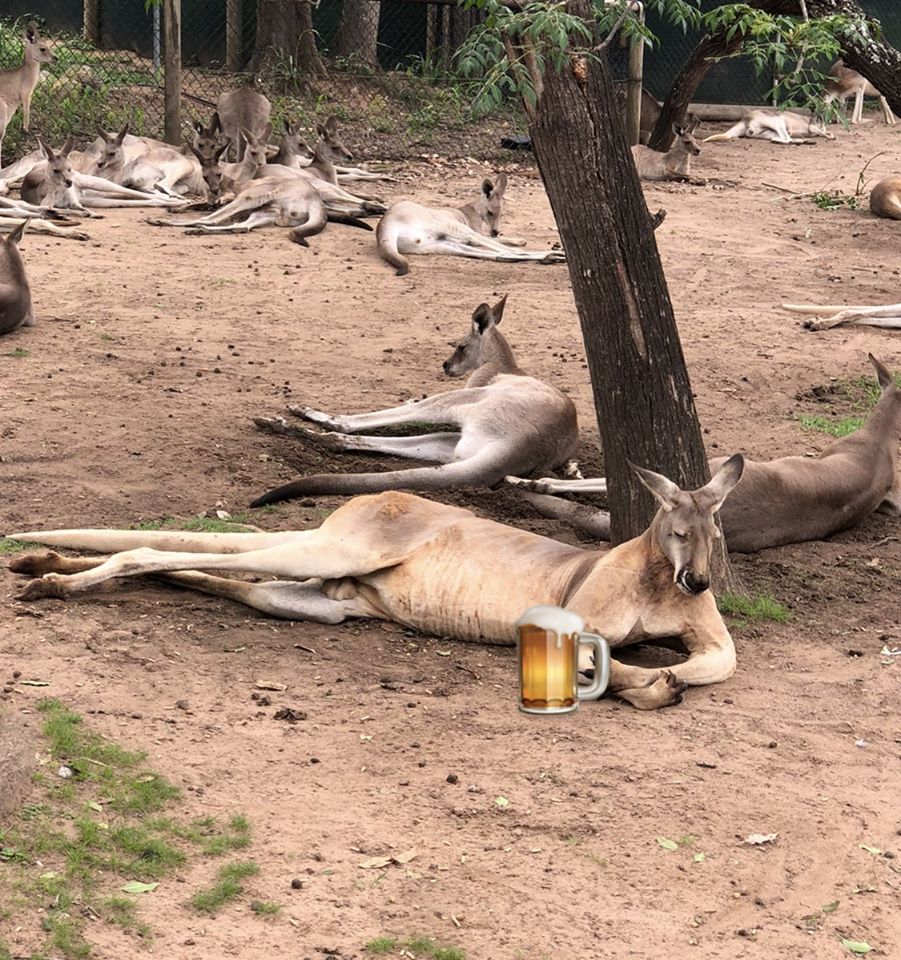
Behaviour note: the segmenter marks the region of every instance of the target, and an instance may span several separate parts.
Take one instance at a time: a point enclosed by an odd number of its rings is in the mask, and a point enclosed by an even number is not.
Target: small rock
[[[303,880],[297,878],[292,879],[290,884],[292,889],[299,890],[303,888]]]
[[[189,701],[182,699],[175,701],[175,707],[181,710],[186,711],[190,709]]]
[[[446,782],[450,784],[457,784],[459,780],[459,776],[453,773],[449,773],[446,778]]]
[[[21,671],[19,670],[14,670],[12,674],[13,678],[16,679],[20,677],[21,675]]]
[[[304,711],[288,707],[283,707],[274,712],[274,719],[286,721],[290,723],[306,720],[308,715]]]

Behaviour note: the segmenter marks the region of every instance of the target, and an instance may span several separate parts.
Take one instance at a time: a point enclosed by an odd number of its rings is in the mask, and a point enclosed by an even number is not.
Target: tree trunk
[[[703,36],[676,76],[665,98],[662,111],[648,142],[652,149],[666,152],[673,143],[672,123],[682,123],[695,92],[715,62],[712,58],[736,53],[742,43],[740,38],[727,41],[725,31]],[[865,41],[848,40],[842,45],[846,65],[862,74],[887,98],[894,112],[901,113],[901,53],[885,42],[869,39]],[[855,17],[867,16],[865,12],[855,0],[807,0],[808,14],[813,18],[841,13]],[[750,0],[750,5],[771,14],[790,15],[802,15],[797,0]]]
[[[344,0],[335,51],[337,57],[352,58],[359,62],[372,67],[378,66],[377,43],[381,5],[380,0]]]
[[[577,310],[580,317],[609,484],[612,542],[618,543],[642,533],[657,510],[653,500],[634,477],[626,460],[661,472],[686,489],[693,489],[707,482],[709,470],[680,341],[649,214],[625,135],[621,107],[606,63],[578,62],[556,73],[549,71],[529,131],[564,246]],[[588,0],[573,0],[569,9],[589,19]]]
[[[257,71],[273,64],[281,55],[293,57],[299,70],[304,76],[317,77],[325,75],[325,69],[316,46],[316,37],[312,20],[312,4],[306,0],[257,0],[257,18],[255,47],[250,70]]]

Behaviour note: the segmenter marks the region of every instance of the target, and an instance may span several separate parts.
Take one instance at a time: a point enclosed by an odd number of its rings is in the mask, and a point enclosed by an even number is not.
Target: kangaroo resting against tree
[[[860,523],[875,510],[901,517],[901,474],[897,462],[901,424],[901,391],[886,368],[870,354],[869,358],[876,372],[882,395],[862,428],[830,444],[818,457],[791,456],[760,462],[745,459],[744,477],[720,514],[728,550],[743,553],[791,543],[822,539]],[[543,495],[564,492],[606,493],[606,479],[567,480],[545,479],[533,481],[510,477],[508,482],[536,493],[526,495],[542,515],[567,521],[595,537],[609,537],[609,514],[573,502]],[[709,461],[713,471],[723,463],[720,457]]]
[[[377,473],[321,475],[300,478],[259,497],[251,505],[255,507],[304,496],[366,493],[393,489],[438,490],[466,486],[492,486],[509,474],[528,476],[544,470],[567,469],[579,441],[576,411],[572,401],[556,388],[527,374],[518,366],[510,346],[497,328],[503,314],[506,296],[492,308],[483,303],[474,311],[471,330],[444,365],[445,372],[453,377],[472,372],[464,388],[434,395],[416,402],[376,412],[337,417],[305,407],[288,407],[293,414],[340,432],[323,434],[287,425],[283,419],[256,418],[256,424],[266,429],[311,441],[333,451],[360,450],[440,463],[434,466]],[[458,430],[407,437],[357,436],[356,432],[409,422],[454,425]]]
[[[562,606],[575,612],[614,649],[654,638],[677,638],[688,652],[688,659],[667,669],[643,668],[611,660],[609,691],[643,710],[679,703],[686,686],[723,682],[735,672],[735,648],[709,588],[710,554],[719,534],[714,516],[742,474],[742,457],[735,456],[702,488],[686,493],[662,475],[636,468],[637,475],[661,505],[649,528],[640,536],[609,551],[585,550],[479,517],[469,511],[398,492],[356,498],[339,508],[316,529],[302,532],[214,534],[161,531],[74,530],[19,533],[13,539],[103,552],[124,551],[107,558],[68,559],[50,552],[13,559],[10,569],[34,577],[18,599],[64,598],[115,577],[154,574],[174,583],[241,602],[274,617],[336,624],[355,617],[389,620],[429,634],[476,642],[513,644],[515,620],[530,606],[541,603]],[[266,575],[282,579],[256,583],[202,573],[198,570]]]

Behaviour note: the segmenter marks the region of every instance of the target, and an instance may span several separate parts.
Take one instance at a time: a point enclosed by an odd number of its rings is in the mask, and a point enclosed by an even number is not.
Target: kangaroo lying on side
[[[337,133],[337,119],[331,116],[325,124],[317,126],[318,141],[312,150],[300,134],[299,124],[285,121],[284,130],[277,153],[268,162],[315,172],[323,180],[336,184],[340,182],[380,180],[396,180],[386,174],[368,171],[357,167],[350,167],[345,164],[355,159]]]
[[[862,428],[830,444],[817,458],[790,456],[762,463],[746,459],[743,478],[720,515],[728,550],[743,553],[791,543],[822,539],[858,524],[875,510],[901,517],[901,474],[897,462],[901,424],[901,391],[887,369],[870,354],[881,391],[881,396]],[[609,537],[609,516],[605,512],[588,510],[583,506],[551,497],[529,497],[541,514],[566,520],[596,536]],[[574,491],[606,493],[606,479],[562,481],[551,478],[535,481],[508,478],[514,485],[547,494]],[[709,461],[712,472],[723,463],[722,457]]]
[[[888,177],[878,182],[873,188],[870,194],[869,203],[871,212],[878,217],[901,220],[901,177]]]
[[[901,329],[901,304],[870,306],[806,305],[783,303],[782,308],[791,312],[817,315],[825,319],[803,321],[804,329],[819,331],[849,325],[870,326],[891,329]]]
[[[831,140],[836,138],[829,132],[813,117],[807,117],[788,111],[757,109],[745,114],[741,120],[724,133],[716,134],[705,138],[704,143],[726,141],[744,137],[767,140],[776,143],[809,143],[811,138],[821,137]]]
[[[686,128],[678,124],[673,124],[673,131],[676,137],[673,145],[669,151],[665,153],[653,150],[642,144],[633,145],[631,149],[639,176],[643,180],[655,181],[674,180],[700,184],[705,181],[693,180],[690,175],[691,157],[700,155],[700,147],[693,134],[700,124],[700,120],[694,118]]]
[[[465,388],[437,394],[417,402],[370,413],[334,417],[306,407],[288,407],[296,415],[339,432],[322,434],[286,425],[283,419],[258,418],[255,422],[266,429],[310,440],[332,451],[361,450],[436,462],[442,465],[377,473],[321,475],[301,478],[267,493],[252,502],[254,507],[308,495],[351,494],[395,489],[436,490],[467,486],[491,486],[510,474],[530,476],[539,471],[564,469],[574,456],[578,442],[577,415],[572,401],[557,388],[526,374],[517,363],[509,345],[498,329],[506,302],[506,296],[492,308],[482,303],[473,314],[471,330],[443,367],[450,377],[471,373]],[[395,438],[349,435],[369,429],[410,422],[456,425],[458,431]]]
[[[23,326],[31,326],[34,322],[34,317],[29,284],[27,278],[24,263],[17,245],[24,233],[26,223],[23,219],[11,233],[4,237],[0,235],[0,336],[11,332]]]
[[[507,178],[503,173],[498,176],[496,184],[484,179],[480,197],[458,209],[433,209],[405,199],[392,204],[378,225],[376,234],[379,253],[384,260],[396,269],[396,276],[408,274],[409,264],[404,254],[440,254],[512,262],[533,260],[544,263],[561,262],[566,259],[562,251],[512,251],[509,246],[523,246],[525,241],[510,238],[499,240],[499,227]]]
[[[714,516],[741,476],[742,458],[736,455],[701,489],[685,493],[662,475],[635,468],[640,479],[662,505],[646,533],[607,552],[577,548],[473,515],[470,511],[395,492],[353,499],[329,516],[318,529],[302,532],[217,534],[168,531],[71,530],[16,533],[11,539],[98,551],[126,551],[107,558],[64,558],[50,552],[13,559],[11,570],[36,577],[23,590],[19,599],[64,598],[115,577],[155,574],[180,585],[241,602],[274,617],[336,624],[353,617],[389,620],[429,634],[474,642],[513,644],[515,620],[534,603],[556,604],[576,612],[615,649],[655,638],[678,638],[688,651],[688,659],[665,670],[636,667],[611,659],[609,691],[640,709],[655,709],[679,702],[687,686],[719,683],[735,673],[735,648],[709,587],[710,556],[719,533]],[[255,583],[197,572],[252,573],[281,579]]]

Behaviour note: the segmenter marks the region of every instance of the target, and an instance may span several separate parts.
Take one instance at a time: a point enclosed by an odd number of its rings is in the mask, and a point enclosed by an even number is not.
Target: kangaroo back
[[[901,220],[901,177],[889,177],[876,184],[870,195],[870,210],[878,217]]]

